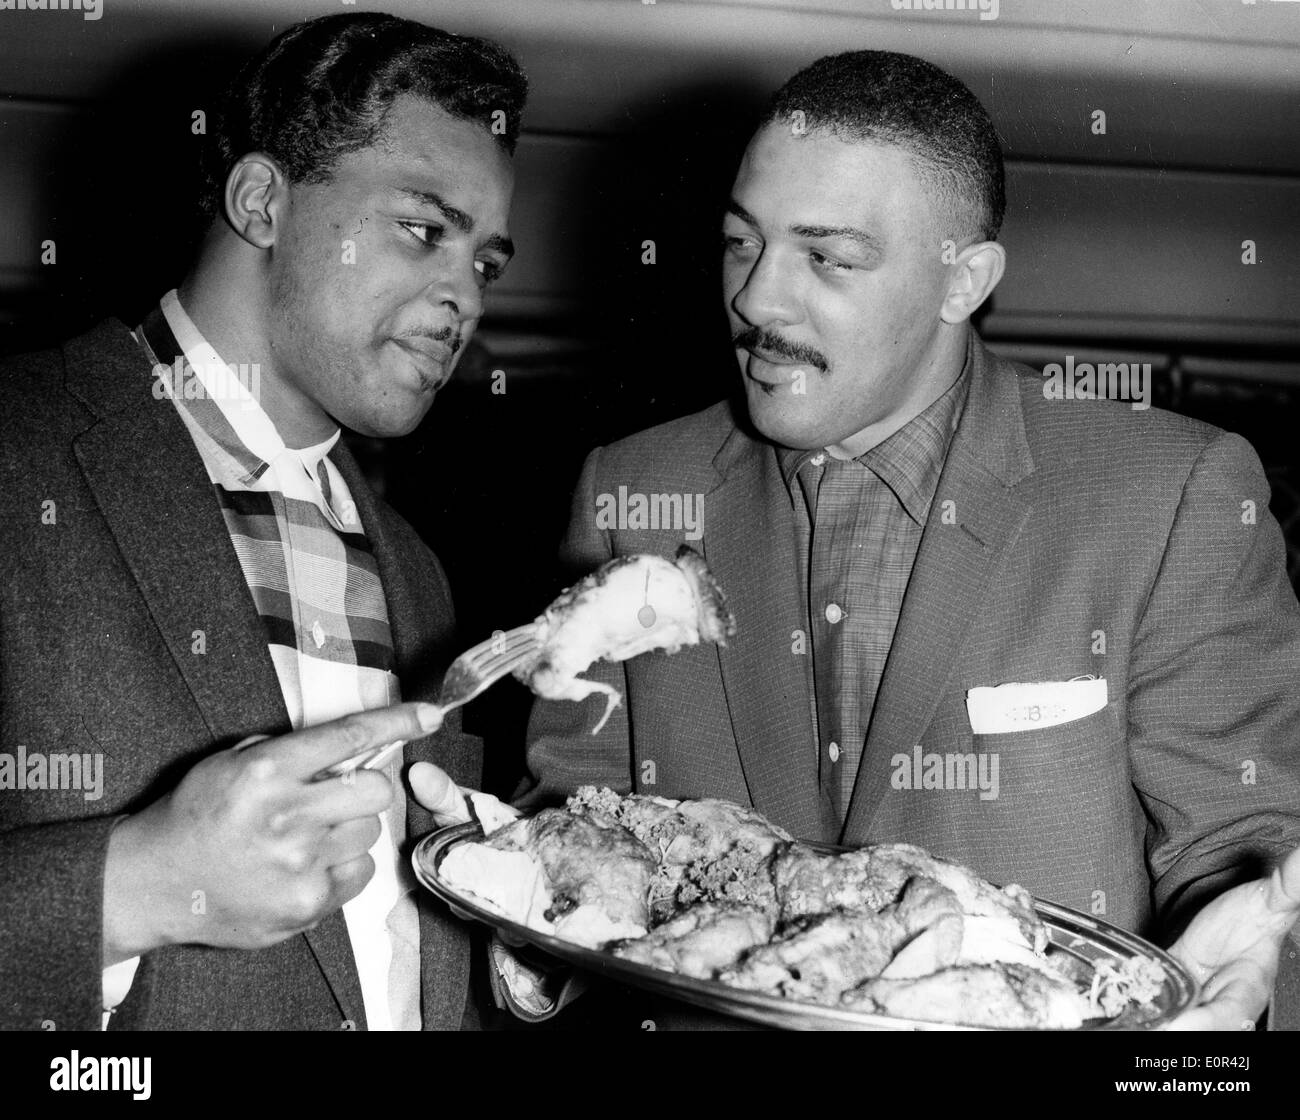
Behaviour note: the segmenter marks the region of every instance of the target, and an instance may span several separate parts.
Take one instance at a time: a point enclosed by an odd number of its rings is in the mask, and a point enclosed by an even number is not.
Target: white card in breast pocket
[[[966,701],[972,732],[976,734],[998,734],[1050,727],[1078,720],[1103,709],[1109,700],[1106,678],[1081,678],[1069,681],[1002,684],[998,686],[973,688],[968,691]]]

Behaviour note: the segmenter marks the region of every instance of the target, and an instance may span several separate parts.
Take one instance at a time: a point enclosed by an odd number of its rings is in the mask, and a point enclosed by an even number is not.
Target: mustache
[[[803,344],[789,341],[769,330],[755,326],[750,326],[733,333],[732,343],[734,347],[750,350],[760,350],[786,360],[809,365],[824,373],[829,369],[829,363],[823,354],[814,348]]]
[[[463,343],[458,331],[451,327],[436,328],[417,328],[405,331],[394,337],[399,340],[410,338],[422,338],[448,344],[453,355],[457,354]]]

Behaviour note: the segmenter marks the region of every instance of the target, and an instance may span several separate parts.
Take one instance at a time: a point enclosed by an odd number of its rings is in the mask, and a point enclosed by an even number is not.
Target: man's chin
[[[826,446],[829,441],[825,436],[824,428],[816,423],[813,418],[799,415],[804,410],[787,399],[779,404],[761,390],[747,388],[746,400],[749,417],[752,427],[766,439],[781,446],[797,449],[816,449]]]
[[[431,399],[428,405],[422,409],[382,414],[360,413],[351,417],[340,417],[340,422],[353,431],[366,437],[386,439],[399,438],[409,434],[417,428],[427,414],[432,404]]]

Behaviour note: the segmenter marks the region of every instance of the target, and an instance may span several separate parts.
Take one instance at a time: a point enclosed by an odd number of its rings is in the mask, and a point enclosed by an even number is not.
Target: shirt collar
[[[321,443],[300,449],[287,449],[274,424],[256,397],[260,379],[255,366],[242,369],[228,366],[204,337],[182,307],[175,288],[164,295],[160,302],[161,319],[170,332],[162,346],[167,351],[159,354],[157,316],[143,326],[144,333],[159,363],[166,363],[180,353],[203,388],[201,395],[184,394],[181,403],[202,431],[237,462],[249,482],[259,479],[271,463],[286,452],[301,461],[303,468],[315,477],[317,467],[341,437],[339,429]]]
[[[919,525],[924,525],[952,439],[958,425],[970,383],[970,351],[960,376],[943,394],[889,437],[851,461],[870,471],[888,486],[910,518]],[[782,448],[777,452],[782,476],[793,500],[796,490],[796,477],[804,467],[815,460],[819,467],[832,458],[826,451]]]

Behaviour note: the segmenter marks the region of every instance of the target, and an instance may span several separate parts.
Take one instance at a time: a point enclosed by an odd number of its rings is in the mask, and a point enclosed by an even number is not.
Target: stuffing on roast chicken
[[[771,864],[776,852],[791,842],[792,837],[753,811],[727,801],[711,799],[677,801],[637,795],[621,797],[611,791],[582,786],[568,802],[570,811],[591,813],[618,822],[659,855],[659,867],[651,889],[650,905],[655,922],[662,921],[697,903],[714,901],[765,909],[775,922],[777,907]]]

